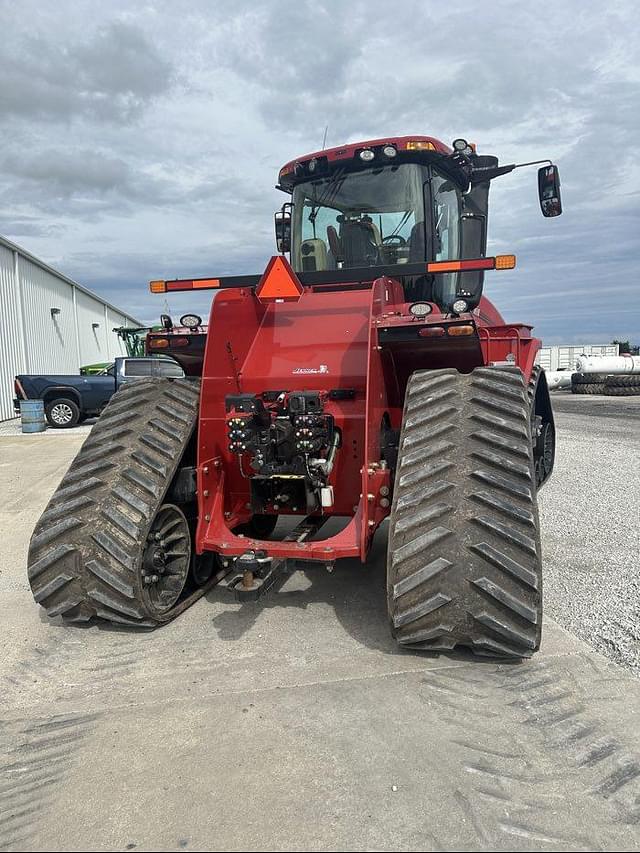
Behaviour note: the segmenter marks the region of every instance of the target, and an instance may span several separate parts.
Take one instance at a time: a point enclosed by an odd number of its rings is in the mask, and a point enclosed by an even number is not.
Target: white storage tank
[[[582,373],[625,374],[640,373],[640,356],[622,355],[624,356],[608,356],[580,355],[576,361],[576,371]]]
[[[543,346],[539,351],[536,357],[536,361],[545,371],[574,370],[577,357],[584,355],[613,356],[619,355],[619,346],[615,344],[583,344],[575,345],[563,345]]]

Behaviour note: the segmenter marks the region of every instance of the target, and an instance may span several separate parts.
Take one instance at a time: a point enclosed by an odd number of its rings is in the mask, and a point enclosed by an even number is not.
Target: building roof
[[[95,299],[112,310],[132,321],[135,326],[143,327],[147,325],[133,317],[126,311],[114,305],[102,297],[44,262],[20,246],[0,235],[0,244],[9,250],[17,252],[24,257],[42,269],[62,280],[82,292]]]

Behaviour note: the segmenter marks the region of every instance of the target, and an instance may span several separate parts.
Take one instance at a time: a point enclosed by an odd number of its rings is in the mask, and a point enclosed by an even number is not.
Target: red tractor
[[[35,598],[52,615],[79,622],[96,617],[129,625],[154,626],[168,621],[222,578],[239,600],[259,598],[286,569],[301,564],[331,569],[337,559],[351,557],[366,563],[376,529],[389,517],[387,573],[388,613],[392,632],[402,646],[430,650],[467,646],[479,655],[519,658],[537,651],[542,634],[541,560],[536,491],[551,473],[554,457],[554,423],[545,377],[533,365],[540,344],[527,324],[506,322],[482,293],[484,271],[514,268],[514,255],[485,256],[489,182],[514,169],[459,139],[450,147],[428,136],[379,139],[326,150],[291,161],[279,172],[279,188],[292,197],[276,215],[277,254],[262,275],[151,282],[152,292],[215,290],[199,379],[150,379],[126,386],[113,397],[39,520],[30,545],[28,573]],[[561,213],[558,168],[541,160],[539,195],[544,216]]]
[[[145,340],[145,354],[169,356],[179,362],[187,376],[201,376],[207,335],[207,326],[203,325],[202,318],[195,314],[185,314],[180,318],[179,325],[175,326],[171,317],[166,314],[160,314],[160,327],[148,331]]]

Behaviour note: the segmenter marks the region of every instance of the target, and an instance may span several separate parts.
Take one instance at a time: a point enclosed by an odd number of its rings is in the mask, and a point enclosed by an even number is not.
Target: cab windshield
[[[419,262],[425,260],[425,221],[424,184],[429,178],[429,170],[417,164],[402,164],[335,176],[325,179],[301,183],[295,187],[293,194],[292,264],[295,270],[305,272]]]

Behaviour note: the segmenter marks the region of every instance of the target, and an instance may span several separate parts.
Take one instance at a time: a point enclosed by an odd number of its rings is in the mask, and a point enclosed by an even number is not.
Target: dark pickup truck
[[[184,377],[183,369],[172,359],[160,357],[144,357],[134,358],[120,357],[101,375],[17,375],[14,381],[15,394],[14,409],[19,413],[21,399],[43,399],[45,408],[45,415],[50,426],[56,428],[70,428],[88,417],[99,415],[117,389],[125,382],[151,376]]]

